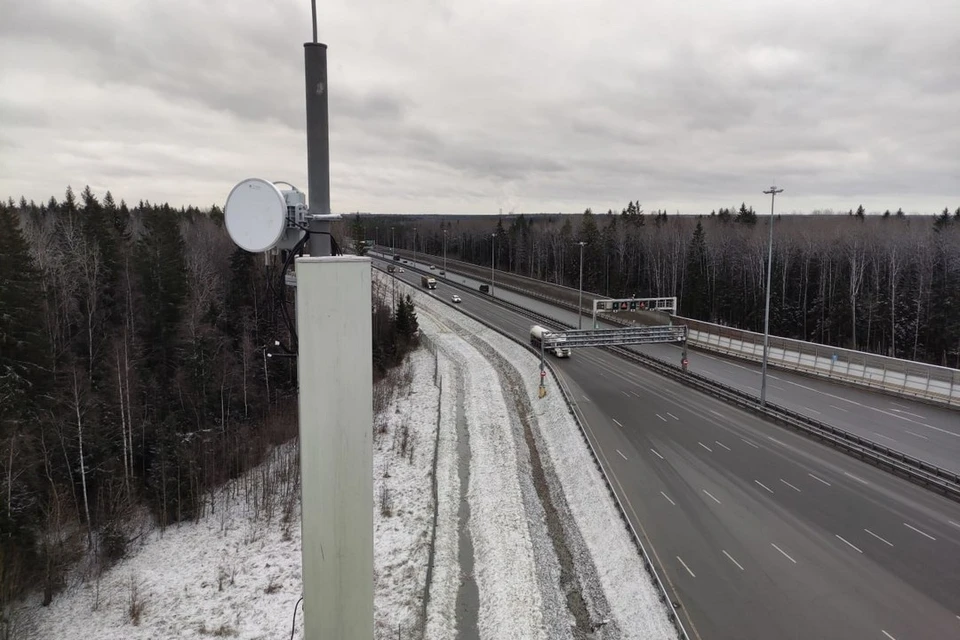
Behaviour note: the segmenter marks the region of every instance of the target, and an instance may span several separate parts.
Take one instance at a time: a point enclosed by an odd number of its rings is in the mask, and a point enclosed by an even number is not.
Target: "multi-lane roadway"
[[[647,539],[692,638],[876,638],[881,640],[960,638],[960,505],[680,384],[600,349],[581,349],[569,359],[556,362],[582,412],[590,436],[635,528]],[[459,290],[438,277],[438,289],[424,293],[448,300],[457,292],[464,308],[507,334],[526,341],[532,320],[494,303],[488,295]],[[813,395],[800,400],[819,410],[828,399]],[[398,277],[418,287],[419,274],[408,271]]]
[[[948,470],[960,473],[960,411],[886,395],[878,392],[784,371],[768,371],[768,401],[861,436]],[[704,352],[689,351],[689,370],[759,396],[760,366],[754,363],[721,357]],[[496,297],[574,326],[579,323],[575,312],[495,286],[494,293]],[[682,349],[674,344],[643,345],[633,349],[679,365]],[[465,275],[450,272],[449,278],[478,292],[480,281]],[[590,327],[591,319],[584,314],[582,321],[584,329]],[[429,263],[420,262],[419,267],[429,270]],[[601,328],[614,328],[614,325],[601,324]]]

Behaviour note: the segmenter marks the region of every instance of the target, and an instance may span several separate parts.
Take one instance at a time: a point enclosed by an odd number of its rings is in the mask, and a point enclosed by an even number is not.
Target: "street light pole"
[[[392,256],[396,255],[394,226],[390,226],[391,236],[391,250]]]
[[[583,279],[583,253],[586,242],[580,241],[577,243],[580,247],[580,257],[579,280],[578,309],[578,329],[582,329],[582,301]]]
[[[418,265],[417,260],[417,234],[418,230],[417,227],[414,227],[414,231],[413,248],[414,256],[413,265],[416,269]]]
[[[490,293],[492,297],[494,296],[495,262],[495,247],[496,233],[492,233],[492,245],[491,268],[491,282]]]
[[[443,229],[443,274],[446,278],[447,262],[447,229]]]
[[[771,288],[772,264],[772,250],[775,196],[784,190],[772,185],[770,189],[762,192],[771,195],[771,211],[769,221],[768,252],[768,258],[766,280],[766,284],[763,355],[762,365],[760,403],[761,407],[765,407],[766,397],[766,376],[769,346],[769,323]]]

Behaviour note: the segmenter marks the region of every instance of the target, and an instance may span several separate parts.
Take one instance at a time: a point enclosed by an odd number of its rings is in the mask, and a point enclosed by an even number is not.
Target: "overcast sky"
[[[960,0],[520,0],[318,0],[320,40],[329,45],[332,208],[336,211],[411,212],[605,211],[638,199],[645,208],[695,213],[745,201],[764,211],[770,204],[760,192],[774,182],[784,188],[777,210],[884,208],[929,212],[960,206]],[[201,205],[222,204],[233,185],[247,176],[289,181],[307,190],[302,42],[311,39],[310,0],[3,0],[0,22],[0,195],[41,199],[89,184],[99,194],[110,188],[117,198]]]

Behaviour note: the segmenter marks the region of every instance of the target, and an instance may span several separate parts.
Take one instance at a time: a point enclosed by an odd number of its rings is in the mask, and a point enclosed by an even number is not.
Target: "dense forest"
[[[569,286],[577,286],[580,261],[578,241],[584,241],[584,289],[609,296],[678,296],[680,315],[762,332],[767,251],[768,218],[746,206],[723,208],[701,216],[674,216],[662,211],[646,213],[633,201],[618,213],[570,215],[466,216],[363,216],[366,236],[384,246],[413,249],[441,255],[445,238],[448,257],[488,266],[494,258],[498,269]],[[905,215],[902,209],[869,216],[862,207],[845,214],[775,216],[771,306],[771,334],[778,335],[960,368],[960,208],[933,216]]]
[[[132,207],[106,193],[100,201],[87,187],[78,198],[69,187],[64,198],[43,203],[0,201],[0,594],[0,612],[28,588],[41,588],[46,605],[63,586],[68,570],[81,558],[96,558],[100,570],[123,555],[130,536],[130,523],[145,517],[162,526],[204,515],[209,490],[257,464],[272,446],[296,436],[296,361],[274,343],[292,344],[282,311],[293,299],[281,284],[279,262],[238,249],[224,232],[222,211],[216,206],[206,211],[140,202]],[[378,288],[373,311],[375,376],[383,376],[416,342],[416,315],[411,301]]]

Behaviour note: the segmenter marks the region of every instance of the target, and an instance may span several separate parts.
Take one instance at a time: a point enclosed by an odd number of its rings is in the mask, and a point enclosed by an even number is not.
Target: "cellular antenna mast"
[[[310,234],[309,253],[313,256],[331,256],[330,230],[331,221],[340,217],[330,213],[329,137],[327,65],[327,45],[317,41],[317,23],[316,0],[311,0],[313,28],[313,41],[304,44],[306,114],[309,213],[308,222]]]
[[[327,46],[317,41],[316,0],[311,0],[313,41],[304,44],[308,196],[289,183],[252,178],[241,181],[231,190],[224,208],[225,225],[233,241],[244,250],[255,253],[287,249],[280,282],[296,286],[296,325],[288,323],[298,365],[300,437],[304,640],[373,637],[372,341],[371,294],[371,259],[340,254],[330,232],[332,222],[341,216],[330,212],[330,199]],[[285,278],[293,257],[307,250],[310,256],[296,259],[296,276],[291,282]]]

